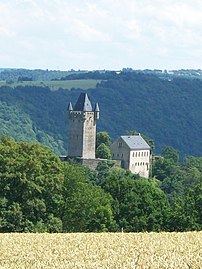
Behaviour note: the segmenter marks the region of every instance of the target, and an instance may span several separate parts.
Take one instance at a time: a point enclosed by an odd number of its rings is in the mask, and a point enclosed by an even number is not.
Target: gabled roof
[[[87,93],[81,93],[76,103],[76,105],[75,105],[73,110],[76,111],[92,111],[92,108],[91,103],[88,97]]]
[[[150,148],[150,147],[147,143],[141,136],[142,135],[133,135],[131,136],[121,136],[121,138],[127,145],[131,150],[149,150]]]

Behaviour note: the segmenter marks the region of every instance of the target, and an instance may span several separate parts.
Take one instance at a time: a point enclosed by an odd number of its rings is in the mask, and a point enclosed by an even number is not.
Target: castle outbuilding
[[[73,107],[71,102],[69,103],[68,110],[69,127],[68,144],[68,157],[79,157],[83,159],[95,159],[95,155],[96,133],[96,123],[99,118],[99,107],[97,102],[93,109],[89,98],[87,93],[81,93],[74,107]]]
[[[133,174],[138,174],[143,177],[147,178],[149,177],[150,159],[150,147],[146,142],[141,136],[140,134],[138,135],[126,136],[122,136],[117,139],[111,146],[111,151],[112,159],[117,160],[121,160],[123,169],[126,169],[130,170]]]
[[[90,168],[96,170],[98,163],[103,160],[95,158],[96,136],[96,123],[99,118],[100,114],[98,103],[95,104],[93,109],[89,98],[87,93],[81,93],[74,107],[70,101],[68,108],[69,131],[68,140],[68,156],[63,159],[68,159],[75,158],[80,163],[86,165]],[[112,159],[116,161],[116,165],[121,166],[125,169],[131,170],[130,171],[135,174],[138,174],[143,177],[147,178],[149,177],[150,159],[150,147],[143,138],[139,135],[135,135],[131,136],[122,136],[117,139],[111,146],[111,151]]]

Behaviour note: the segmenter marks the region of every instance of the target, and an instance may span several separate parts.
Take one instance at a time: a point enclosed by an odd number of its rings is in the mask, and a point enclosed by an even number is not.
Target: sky
[[[0,68],[18,68],[58,70],[121,70],[122,68],[171,70],[176,69],[202,69],[202,0],[196,0],[72,0],[0,0]]]

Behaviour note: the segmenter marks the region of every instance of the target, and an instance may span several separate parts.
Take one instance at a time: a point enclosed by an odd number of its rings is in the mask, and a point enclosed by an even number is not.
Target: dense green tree
[[[152,175],[156,177],[160,180],[162,181],[166,178],[169,177],[169,178],[173,176],[178,167],[175,165],[171,159],[166,159],[162,157],[161,157],[157,159],[154,159],[152,169],[153,169],[152,174]]]
[[[130,173],[121,169],[113,168],[108,170],[108,174],[105,179],[101,184],[105,191],[110,193],[114,200],[113,207],[113,211],[115,218],[120,230],[123,228],[126,231],[157,231],[167,229],[166,223],[167,213],[169,210],[166,197],[162,190],[161,190],[149,181],[142,178],[137,179]]]
[[[187,221],[187,225],[186,229],[189,230],[201,230],[202,228],[202,183],[198,184],[196,184],[193,188],[189,188],[187,191],[187,193],[185,199],[185,212]]]
[[[173,163],[177,164],[179,161],[179,152],[175,149],[172,147],[168,146],[163,148],[162,148],[161,152],[163,157],[166,159],[169,159],[173,161]]]
[[[62,162],[47,148],[39,144],[31,144],[24,142],[16,142],[10,138],[2,137],[0,141],[0,232],[91,232],[114,231],[159,231],[163,230],[176,231],[202,230],[202,165],[201,158],[187,157],[183,164],[179,163],[175,150],[171,149],[165,152],[164,157],[158,158],[154,163],[153,179],[145,179],[131,173],[130,171],[114,167],[114,160],[105,160],[100,162],[95,172],[86,167],[73,163]]]
[[[102,143],[97,147],[96,152],[96,158],[106,159],[110,159],[112,158],[111,155],[109,147],[108,147],[103,143]]]
[[[97,132],[96,137],[96,158],[107,159],[111,159],[111,155],[110,150],[111,139],[109,135],[106,131],[99,131],[101,132]]]
[[[197,168],[202,174],[202,157],[198,157],[188,156],[190,157],[186,157],[184,161],[184,165],[188,168],[194,168],[192,167]]]
[[[183,164],[179,164],[179,154],[176,150],[171,147],[165,147],[162,152],[164,156],[155,161],[153,167],[153,175],[161,181],[161,185],[160,186],[167,196],[170,204],[170,215],[168,223],[168,228],[172,231],[200,230],[202,226],[200,206],[199,206],[202,194],[201,192],[202,176],[202,165],[201,158],[191,157],[186,158]]]
[[[103,191],[100,187],[96,186],[89,182],[81,167],[68,164],[65,169],[64,187],[63,194],[64,199],[63,216],[63,230],[69,232],[99,231],[109,231],[114,229],[115,225],[112,212],[111,205],[111,196]]]
[[[63,202],[61,193],[63,181],[63,165],[59,159],[47,148],[38,144],[30,144],[23,142],[15,142],[9,138],[2,138],[0,141],[0,198],[1,202],[0,205],[1,209],[0,220],[0,231],[62,231],[62,223],[60,219],[60,208]],[[57,224],[57,227],[52,226],[49,230],[48,225],[54,219]]]
[[[169,225],[169,230],[172,231],[181,231],[181,232],[186,230],[187,225],[187,221],[186,216],[184,209],[185,203],[184,199],[182,196],[178,196],[173,202],[171,207],[172,209],[170,214]]]
[[[202,184],[198,184],[200,185],[196,185],[192,188],[189,188],[186,192],[184,196],[178,197],[171,206],[170,226],[170,230],[173,231],[180,231],[197,230],[201,230],[202,228]]]
[[[107,132],[105,131],[99,131],[101,132],[97,132],[96,137],[96,148],[98,148],[101,144],[105,144],[108,148],[110,146],[111,142],[111,138]]]

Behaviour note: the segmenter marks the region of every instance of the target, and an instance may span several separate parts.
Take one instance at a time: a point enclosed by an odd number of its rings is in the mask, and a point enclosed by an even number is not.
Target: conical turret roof
[[[72,111],[73,110],[72,103],[70,102],[67,109],[68,111]]]
[[[94,109],[95,112],[99,112],[100,111],[98,103],[96,103]]]
[[[92,106],[87,94],[88,93],[81,93],[77,101],[75,106],[74,107],[74,111],[92,111]]]

